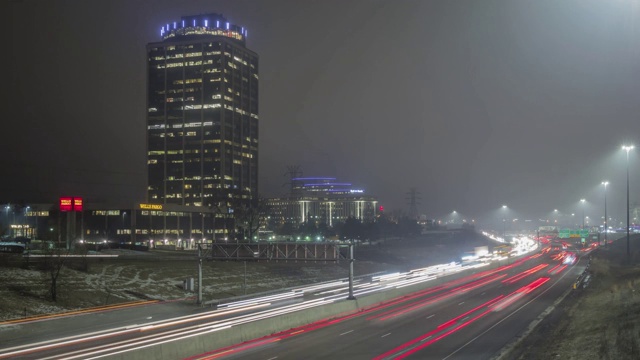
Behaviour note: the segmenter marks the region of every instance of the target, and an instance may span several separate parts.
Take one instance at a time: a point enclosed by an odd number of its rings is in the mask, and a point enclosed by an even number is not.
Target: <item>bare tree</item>
[[[221,193],[217,193],[210,201],[207,205],[209,209],[213,211],[212,217],[213,215],[212,223],[214,231],[212,235],[215,242],[215,230],[218,224],[217,219],[221,218],[223,222],[224,229],[229,233],[229,223],[231,218],[230,214],[232,210],[232,201],[230,197],[226,194]]]
[[[44,255],[41,269],[47,280],[49,288],[49,295],[52,301],[56,302],[57,298],[59,281],[62,270],[68,258],[69,251],[65,249],[52,247],[44,249]]]
[[[242,229],[243,234],[248,235],[249,243],[253,238],[263,224],[266,217],[266,200],[259,196],[258,197],[248,202],[239,202],[234,208],[234,216],[237,228]]]

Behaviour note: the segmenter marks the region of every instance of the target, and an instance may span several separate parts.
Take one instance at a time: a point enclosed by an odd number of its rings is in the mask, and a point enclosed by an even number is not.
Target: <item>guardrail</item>
[[[579,276],[578,276],[576,280],[573,284],[573,288],[574,290],[586,288],[589,284],[591,280],[591,273],[589,270],[591,261],[591,257],[590,256],[585,269]]]

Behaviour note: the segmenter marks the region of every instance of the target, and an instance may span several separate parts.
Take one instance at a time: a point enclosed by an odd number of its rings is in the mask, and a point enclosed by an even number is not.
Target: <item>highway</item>
[[[356,297],[424,282],[424,289],[350,315],[316,323],[238,345],[212,351],[192,358],[285,359],[318,358],[390,359],[395,358],[459,358],[488,359],[527,327],[529,323],[567,290],[585,266],[584,260],[572,265],[562,265],[559,258],[552,258],[547,251],[523,257],[505,266],[484,270],[481,262],[463,264],[444,264],[404,273],[360,278],[353,286]],[[340,280],[291,290],[254,299],[247,299],[221,305],[215,310],[193,312],[178,304],[154,304],[136,309],[125,309],[117,312],[83,315],[16,325],[0,325],[3,340],[0,358],[67,359],[101,358],[116,355],[126,356],[127,352],[204,334],[227,330],[239,325],[301,311],[312,311],[317,307],[345,300],[347,289],[345,281]],[[477,267],[473,274],[447,281],[446,275],[454,274]]]
[[[560,259],[554,259],[547,253],[527,257],[515,263],[495,270],[485,271],[460,281],[455,281],[361,313],[356,315],[303,327],[235,346],[216,350],[189,359],[299,359],[304,358],[397,359],[490,359],[504,347],[525,331],[529,324],[566,292],[570,289],[577,276],[585,270],[586,258],[573,265],[563,265]]]

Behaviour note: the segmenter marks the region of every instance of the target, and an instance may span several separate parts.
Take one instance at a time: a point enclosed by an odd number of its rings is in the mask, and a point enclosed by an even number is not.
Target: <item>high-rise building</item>
[[[246,48],[247,29],[233,24],[218,13],[183,17],[178,21],[164,24],[158,32],[163,41],[147,44],[148,65],[147,128],[148,156],[148,202],[152,203],[203,206],[211,206],[227,200],[249,200],[257,197],[258,181],[258,54]]]

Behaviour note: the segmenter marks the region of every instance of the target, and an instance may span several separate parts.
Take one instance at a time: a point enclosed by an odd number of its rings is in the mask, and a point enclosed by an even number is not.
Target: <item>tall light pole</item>
[[[503,241],[507,242],[506,241],[506,219],[503,215]],[[507,205],[502,205],[502,208],[505,212],[507,208]]]
[[[4,208],[6,213],[7,229],[11,228],[10,227],[9,223],[10,225],[9,214],[10,206],[8,203]]]
[[[584,231],[585,225],[585,212],[584,210],[586,199],[581,199],[580,201],[582,205],[582,228]]]
[[[629,206],[629,151],[635,148],[633,145],[623,145],[621,149],[626,151],[626,169],[627,191],[627,198],[626,217],[627,221],[626,225],[627,239],[627,257],[630,261],[630,246],[629,223],[629,211],[630,213]]]
[[[608,181],[604,181],[601,183],[604,187],[604,207],[605,225],[604,229],[605,235],[604,234],[605,249],[608,241],[607,236],[608,229],[607,220],[607,187],[609,183]]]

